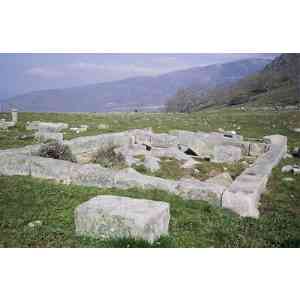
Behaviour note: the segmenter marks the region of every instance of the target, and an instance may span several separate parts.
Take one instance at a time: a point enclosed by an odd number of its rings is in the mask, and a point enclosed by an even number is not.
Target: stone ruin
[[[0,175],[22,175],[55,180],[63,183],[104,188],[113,188],[126,189],[130,188],[157,189],[173,193],[187,200],[203,200],[217,206],[227,208],[242,216],[259,217],[258,203],[273,169],[287,152],[287,137],[279,135],[266,136],[258,142],[244,140],[242,136],[223,133],[208,133],[177,130],[170,131],[169,134],[157,134],[148,129],[136,129],[122,132],[103,134],[96,136],[80,137],[70,140],[61,142],[68,146],[76,159],[77,163],[40,157],[38,155],[41,144],[32,145],[16,149],[0,150]],[[195,163],[194,158],[201,158],[215,162],[230,162],[239,161],[242,156],[252,156],[257,157],[255,163],[242,172],[229,186],[213,180],[200,181],[196,179],[184,178],[177,180],[166,179],[142,174],[130,167],[134,164],[139,163],[138,155],[145,155],[145,163],[154,170],[159,168],[159,158],[164,157],[171,157],[181,161],[186,165],[191,166]],[[104,149],[112,146],[125,157],[128,168],[119,170],[106,168],[92,162],[100,149]],[[59,124],[57,130],[64,129],[66,125]]]

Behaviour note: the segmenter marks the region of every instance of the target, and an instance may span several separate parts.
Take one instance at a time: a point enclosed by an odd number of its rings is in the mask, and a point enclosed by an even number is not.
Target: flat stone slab
[[[167,235],[168,231],[170,216],[170,209],[168,203],[150,200],[106,195],[102,196],[98,196],[78,206],[75,210],[75,218],[76,234],[82,236],[87,236],[104,239],[114,238],[128,238],[143,239],[152,243],[162,235]]]

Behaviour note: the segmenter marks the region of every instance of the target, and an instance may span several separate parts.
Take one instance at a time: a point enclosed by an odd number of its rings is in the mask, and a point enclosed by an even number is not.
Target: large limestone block
[[[30,167],[31,157],[26,155],[18,154],[10,154],[3,151],[3,152],[0,153],[0,175],[10,176],[19,175],[27,176],[30,175]]]
[[[230,209],[238,214],[243,217],[252,217],[256,218],[259,216],[258,203],[260,199],[261,195],[265,190],[268,178],[267,176],[258,176],[242,174],[236,179],[229,189],[224,192],[222,198],[222,207]]]
[[[54,180],[59,181],[68,185],[71,181],[71,175],[75,170],[77,164],[72,163],[67,161],[54,159],[50,158],[36,157],[32,156],[31,158],[30,171],[30,175],[34,177]]]
[[[170,216],[170,209],[168,203],[149,200],[105,195],[96,197],[82,204],[75,209],[75,218],[76,234],[83,236],[87,236],[104,239],[127,238],[144,239],[151,243],[157,239],[162,235],[167,235],[168,231]]]
[[[214,150],[214,154],[213,161],[216,162],[222,163],[227,162],[235,162],[240,160],[242,156],[242,152],[240,148],[238,147],[232,146],[228,146],[218,145],[220,146],[215,146]]]

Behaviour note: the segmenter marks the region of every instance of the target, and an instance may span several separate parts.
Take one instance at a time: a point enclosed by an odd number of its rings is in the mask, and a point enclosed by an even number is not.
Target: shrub
[[[115,147],[113,146],[109,146],[109,147],[102,149],[99,150],[96,155],[95,160],[94,162],[99,164],[104,167],[109,168],[115,167],[120,168],[125,167],[126,165],[124,156],[120,153],[116,153],[115,151]]]
[[[58,142],[52,142],[41,146],[39,150],[39,156],[43,157],[69,161],[74,162],[76,162],[76,160],[68,146]]]

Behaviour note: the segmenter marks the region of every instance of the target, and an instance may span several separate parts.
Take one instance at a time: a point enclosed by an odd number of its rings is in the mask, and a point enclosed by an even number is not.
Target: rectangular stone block
[[[19,175],[27,176],[30,175],[30,167],[31,157],[26,155],[18,154],[13,154],[4,153],[0,154],[0,175],[10,176]]]
[[[137,199],[125,197],[111,196],[108,195],[104,196],[98,196],[82,204],[75,209],[75,218],[76,234],[83,236],[88,236],[96,238],[105,239],[128,238],[143,239],[151,243],[157,239],[162,235],[167,235],[168,231],[170,216],[169,205],[168,203],[144,199]]]

